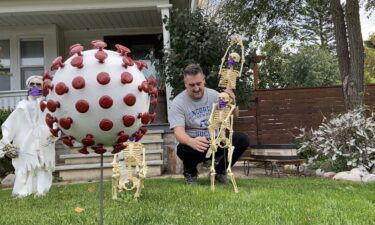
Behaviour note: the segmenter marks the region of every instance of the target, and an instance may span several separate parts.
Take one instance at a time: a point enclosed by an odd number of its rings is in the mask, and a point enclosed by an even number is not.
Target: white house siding
[[[0,39],[5,40],[10,40],[10,46],[11,52],[10,57],[11,63],[10,67],[11,77],[11,90],[21,90],[21,85],[20,78],[21,80],[20,69],[20,41],[30,39],[39,39],[43,40],[44,46],[44,64],[46,70],[58,54],[57,50],[58,42],[57,32],[58,28],[56,25],[50,24],[51,25],[23,26],[17,26],[1,27],[0,32]]]

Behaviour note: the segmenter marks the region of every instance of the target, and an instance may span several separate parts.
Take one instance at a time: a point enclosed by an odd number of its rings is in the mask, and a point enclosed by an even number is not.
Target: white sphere
[[[113,146],[123,141],[119,141],[119,134],[126,135],[130,137],[135,135],[141,126],[153,120],[149,113],[150,96],[152,96],[152,87],[138,68],[139,66],[138,62],[131,65],[124,65],[124,58],[131,60],[126,54],[102,49],[94,49],[77,53],[73,55],[60,65],[52,80],[45,81],[44,92],[48,92],[46,100],[46,106],[49,111],[46,120],[52,131],[57,130],[51,127],[51,122],[61,130],[67,136],[69,140],[73,140],[86,144],[83,140],[89,135],[96,144],[85,146]],[[99,51],[107,56],[101,63],[96,56]],[[140,117],[145,114],[145,121]],[[142,90],[142,85],[146,85]],[[77,58],[79,62],[77,65]]]

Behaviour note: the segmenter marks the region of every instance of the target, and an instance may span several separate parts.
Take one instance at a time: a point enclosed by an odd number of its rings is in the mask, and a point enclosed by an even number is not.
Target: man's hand
[[[201,136],[190,139],[192,140],[189,144],[189,146],[193,148],[195,150],[203,153],[203,152],[207,151],[208,147],[209,147],[210,143],[206,138],[206,137]]]

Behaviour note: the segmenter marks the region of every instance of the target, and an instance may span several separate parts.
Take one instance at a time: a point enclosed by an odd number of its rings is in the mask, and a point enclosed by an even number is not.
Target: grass
[[[147,179],[143,194],[137,203],[128,195],[120,201],[111,201],[111,182],[105,182],[105,212],[104,224],[251,224],[375,224],[375,184],[360,184],[336,181],[319,178],[271,178],[237,179],[240,192],[236,194],[232,191],[232,186],[217,186],[216,192],[211,192],[209,188],[209,180],[205,177],[199,179],[199,185],[190,187],[185,185],[183,179]],[[0,224],[99,224],[99,182],[91,184],[54,185],[47,196],[35,198],[31,197],[17,199],[11,198],[11,190],[0,190]],[[77,207],[84,208],[83,213],[78,213],[73,210]],[[90,186],[95,188],[95,192],[88,192]]]

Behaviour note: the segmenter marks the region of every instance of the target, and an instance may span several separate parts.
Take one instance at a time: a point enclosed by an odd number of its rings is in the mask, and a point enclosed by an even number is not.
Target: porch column
[[[162,24],[163,28],[163,38],[164,52],[165,52],[169,51],[170,47],[170,32],[166,29],[166,25],[164,23]],[[166,88],[166,96],[167,110],[167,114],[169,115],[171,104],[172,103],[170,99],[171,97],[172,87],[167,83],[165,84]],[[170,16],[169,11],[172,6],[171,4],[167,4],[165,5],[157,5],[158,9],[160,9],[161,13],[162,20],[163,20],[165,16],[169,18]]]

